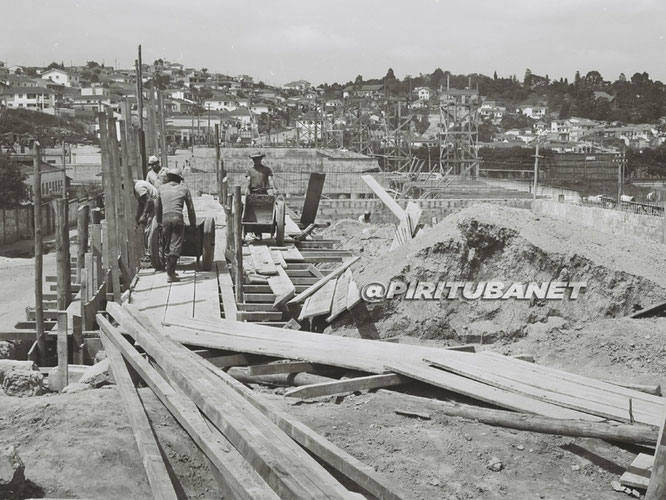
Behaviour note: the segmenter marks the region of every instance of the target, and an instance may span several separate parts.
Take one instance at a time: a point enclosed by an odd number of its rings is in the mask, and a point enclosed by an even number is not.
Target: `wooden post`
[[[102,234],[102,266],[104,274],[109,271],[110,265],[110,256],[109,246],[110,248],[109,237],[108,223],[105,219],[101,224]]]
[[[103,280],[101,264],[102,260],[102,233],[101,224],[97,223],[93,223],[91,226],[91,250],[95,264],[94,268],[97,284],[101,283]]]
[[[56,245],[56,268],[57,290],[57,309],[65,311],[71,301],[71,275],[69,245],[67,219],[67,200],[59,198],[53,201],[56,217],[55,239]]]
[[[36,337],[37,346],[39,350],[40,365],[44,363],[46,354],[44,335],[43,291],[43,280],[42,229],[41,204],[41,158],[40,145],[36,140],[33,147],[34,151],[33,165],[34,169],[33,184],[34,228],[34,241],[35,263],[34,285],[35,305]]]
[[[66,160],[66,144],[64,140],[62,142],[62,166],[63,172],[62,179],[63,185],[62,198],[67,201],[68,198],[67,187],[67,183]]]
[[[111,173],[113,180],[111,184],[116,218],[115,224],[117,253],[115,255],[115,260],[119,256],[126,270],[128,267],[128,249],[126,233],[125,207],[123,206],[122,189],[122,173],[120,155],[117,136],[116,120],[113,116],[113,111],[109,108],[107,113],[108,123],[108,142],[107,144],[109,153]],[[129,276],[124,276],[129,284]]]
[[[665,432],[666,426],[666,420],[661,428],[655,451],[654,461],[646,495],[644,500],[662,500],[666,499],[666,436]]]
[[[130,282],[134,277],[138,260],[136,255],[135,236],[133,217],[135,210],[135,199],[133,193],[134,185],[134,181],[132,173],[130,149],[129,142],[127,122],[121,120],[120,126],[122,161],[122,192],[121,203],[124,207],[125,213],[125,218],[124,231],[121,236],[126,243],[127,249],[127,269],[129,273],[128,282]]]
[[[168,168],[168,159],[167,138],[166,134],[165,113],[164,107],[163,94],[161,90],[157,91],[158,99],[159,133],[160,147],[162,167]]]
[[[215,124],[214,129],[215,144],[216,158],[216,165],[215,169],[216,175],[216,185],[218,189],[218,196],[221,205],[222,201],[221,192],[222,192],[221,185],[221,178],[220,163],[220,157],[219,130],[219,124]]]
[[[534,167],[533,180],[533,199],[536,200],[537,196],[538,173],[539,150],[539,139],[537,138]]]
[[[118,234],[116,226],[117,222],[114,191],[114,173],[112,167],[112,162],[109,145],[108,121],[105,113],[99,113],[98,116],[100,131],[100,141],[102,156],[103,180],[104,187],[106,220],[103,226],[103,240],[105,263],[105,269],[111,268],[111,274],[112,278],[111,283],[113,293],[114,301],[120,302],[121,293],[120,286],[120,271],[118,263]]]
[[[78,283],[81,283],[82,277],[82,269],[84,266],[84,256],[88,248],[88,239],[89,209],[89,205],[81,205],[77,210],[77,237],[78,241],[77,246],[78,246],[77,253],[77,269],[76,278]]]
[[[49,389],[58,391],[59,392],[68,385],[69,381],[68,376],[68,339],[67,328],[68,326],[67,311],[58,311],[57,316],[57,354],[58,362],[56,387],[49,387]]]
[[[243,302],[243,251],[242,253],[243,241],[242,226],[241,222],[242,216],[241,186],[235,186],[233,199],[234,205],[233,217],[234,231],[234,248],[235,264],[234,269],[236,302],[239,303]]]

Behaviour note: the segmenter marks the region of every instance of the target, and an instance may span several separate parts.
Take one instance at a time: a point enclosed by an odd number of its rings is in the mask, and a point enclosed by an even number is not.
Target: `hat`
[[[159,159],[154,155],[151,155],[148,160],[148,164],[150,164],[159,163]]]
[[[256,158],[265,158],[263,157],[267,156],[259,151],[257,151],[255,152],[249,156],[249,157],[253,159]]]
[[[184,179],[183,174],[183,170],[180,168],[172,168],[167,170],[167,175],[170,175],[177,176],[182,179]]]

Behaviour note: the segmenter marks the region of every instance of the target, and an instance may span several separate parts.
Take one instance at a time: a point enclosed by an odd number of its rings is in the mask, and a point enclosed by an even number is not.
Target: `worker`
[[[135,217],[135,227],[144,226],[144,253],[149,253],[150,243],[153,233],[156,229],[156,221],[154,220],[155,206],[159,197],[159,190],[147,181],[137,179],[134,183],[134,195],[138,202],[137,211]]]
[[[253,166],[247,170],[246,175],[248,182],[246,194],[268,194],[268,189],[275,191],[273,183],[273,173],[271,169],[263,164],[262,159],[266,156],[260,152],[256,152],[249,156],[253,161]]]
[[[358,222],[366,223],[370,223],[371,219],[371,212],[370,210],[366,210],[363,214],[358,217]]]
[[[149,157],[148,164],[149,170],[146,177],[146,181],[147,181],[155,187],[159,189],[162,184],[166,183],[167,169],[161,166],[159,160],[156,156],[152,155]]]
[[[192,199],[189,189],[183,183],[183,169],[173,168],[167,171],[166,183],[161,186],[156,206],[156,222],[161,225],[168,280],[169,283],[180,281],[176,273],[176,264],[181,254],[185,227],[183,215],[183,207],[187,206],[189,225],[194,228],[196,224],[196,216]]]

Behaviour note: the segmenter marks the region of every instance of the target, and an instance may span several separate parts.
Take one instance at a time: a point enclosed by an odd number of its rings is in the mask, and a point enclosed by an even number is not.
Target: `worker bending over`
[[[159,190],[147,181],[137,179],[134,183],[134,195],[138,202],[137,209],[135,216],[135,227],[143,226],[144,230],[144,255],[150,248],[150,243],[153,233],[156,229],[156,221],[154,220],[155,206],[159,197]]]
[[[196,224],[196,216],[192,199],[189,189],[183,183],[183,171],[177,167],[167,171],[167,182],[160,188],[156,208],[156,215],[157,223],[162,225],[164,252],[166,260],[168,283],[180,281],[175,271],[177,262],[181,254],[184,237],[184,229],[183,206],[187,207],[189,225],[194,228]]]
[[[262,164],[262,159],[266,156],[260,152],[256,152],[249,157],[253,160],[253,166],[248,169],[246,173],[248,180],[246,194],[268,194],[269,189],[275,192],[273,181],[273,173],[270,168]]]

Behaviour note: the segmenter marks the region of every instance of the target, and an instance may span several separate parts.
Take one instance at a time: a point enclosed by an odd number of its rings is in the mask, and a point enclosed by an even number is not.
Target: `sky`
[[[666,1],[658,0],[477,0],[473,2],[442,0],[180,0],[4,0],[0,22],[0,59],[11,65],[45,66],[53,61],[79,65],[89,60],[125,68],[133,66],[139,43],[143,48],[143,62],[151,63],[159,58],[230,75],[247,74],[266,83],[280,85],[300,78],[315,84],[351,81],[361,74],[364,78],[382,78],[391,67],[398,78],[432,72],[437,67],[459,74],[479,73],[523,77],[526,68],[541,76],[573,78],[575,72],[599,71],[605,79],[613,81],[622,73],[648,72],[653,80],[666,81]]]

